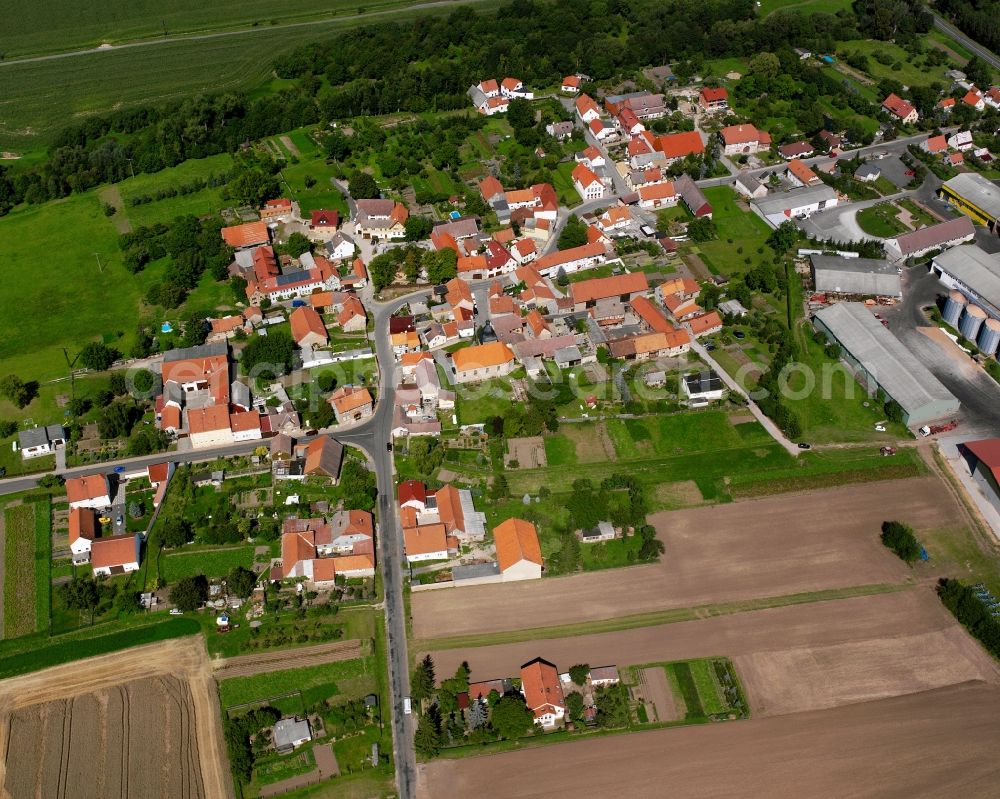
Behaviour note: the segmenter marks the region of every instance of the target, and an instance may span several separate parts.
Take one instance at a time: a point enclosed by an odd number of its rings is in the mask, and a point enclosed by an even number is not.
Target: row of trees
[[[991,613],[989,609],[970,587],[964,585],[957,580],[946,578],[941,578],[937,590],[942,602],[955,616],[986,648],[994,657],[1000,657],[1000,622]]]

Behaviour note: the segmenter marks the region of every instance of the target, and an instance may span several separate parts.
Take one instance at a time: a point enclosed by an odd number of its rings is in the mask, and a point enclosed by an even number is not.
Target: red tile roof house
[[[98,539],[92,542],[91,549],[91,565],[95,576],[104,575],[121,574],[139,570],[142,540],[140,535],[125,535]]]
[[[719,111],[724,111],[728,109],[728,91],[724,88],[720,88],[704,87],[699,94],[699,105],[703,111],[713,113]]]
[[[566,707],[557,668],[552,664],[540,658],[536,658],[521,667],[520,673],[523,693],[527,705],[532,712],[536,723],[546,730],[554,730],[565,717]]]
[[[290,316],[290,323],[292,336],[299,348],[316,348],[327,344],[329,340],[326,328],[321,317],[313,308],[306,306],[301,306],[294,309]]]
[[[313,232],[323,234],[327,233],[332,234],[336,232],[339,226],[339,213],[335,210],[327,210],[319,209],[311,212],[310,219],[310,228]]]
[[[263,207],[260,211],[260,217],[262,221],[270,221],[290,216],[293,210],[292,201],[286,198],[281,198],[266,201]]]
[[[978,111],[983,111],[985,108],[985,101],[982,93],[973,86],[966,94],[963,98],[964,103]]]
[[[942,134],[937,136],[932,136],[920,144],[920,148],[926,152],[935,155],[945,153],[948,148],[946,137]]]
[[[748,123],[724,127],[718,132],[722,142],[724,155],[753,154],[769,149],[771,144],[771,138],[768,133],[758,130],[754,125]]]
[[[693,336],[697,337],[718,332],[722,329],[722,319],[716,311],[710,311],[709,313],[687,320]]]
[[[665,165],[669,165],[690,155],[703,155],[706,150],[699,131],[691,131],[664,135],[656,138],[653,145],[655,150],[662,154]]]
[[[600,109],[596,102],[588,95],[584,94],[577,98],[575,105],[577,115],[584,124],[588,124],[592,121],[600,118]]]
[[[897,119],[904,124],[913,124],[917,122],[919,118],[918,112],[912,104],[902,99],[894,93],[890,93],[882,103],[882,108]]]
[[[607,249],[601,243],[588,243],[588,244],[565,250],[551,252],[534,261],[535,268],[542,277],[555,277],[561,269],[565,274],[570,274],[596,266],[604,262],[607,256]]]
[[[98,524],[96,511],[89,508],[78,507],[70,509],[68,523],[68,540],[71,550],[73,563],[77,564],[89,562],[92,543],[100,534],[100,525]]]
[[[336,420],[338,424],[350,421],[357,421],[371,416],[374,408],[374,401],[368,389],[363,387],[344,386],[339,388],[330,396],[329,401],[334,408]]]
[[[111,493],[110,486],[107,476],[102,474],[95,474],[83,477],[66,479],[65,487],[70,508],[81,508],[104,509],[111,506]]]
[[[571,75],[566,77],[562,80],[561,89],[562,92],[570,94],[576,94],[580,91],[581,79],[576,75]]]
[[[574,186],[581,197],[584,201],[598,200],[605,196],[605,186],[598,176],[589,168],[583,164],[577,164],[572,171],[572,178]]]
[[[816,152],[811,143],[807,141],[799,141],[782,145],[777,148],[779,154],[783,159],[788,160],[811,157]]]

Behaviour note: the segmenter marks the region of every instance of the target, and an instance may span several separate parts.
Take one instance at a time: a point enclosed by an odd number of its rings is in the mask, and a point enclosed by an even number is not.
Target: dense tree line
[[[1000,621],[990,613],[988,608],[971,587],[966,586],[954,579],[941,578],[937,590],[942,602],[955,616],[986,648],[994,657],[1000,657]]]

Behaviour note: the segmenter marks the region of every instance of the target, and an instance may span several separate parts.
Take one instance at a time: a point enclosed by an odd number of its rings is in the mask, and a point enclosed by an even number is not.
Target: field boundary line
[[[414,651],[422,653],[440,650],[499,645],[552,638],[561,638],[621,631],[778,608],[794,605],[822,602],[908,590],[917,587],[918,583],[908,580],[901,583],[882,583],[729,602],[668,609],[629,616],[568,624],[497,632],[414,640]]]

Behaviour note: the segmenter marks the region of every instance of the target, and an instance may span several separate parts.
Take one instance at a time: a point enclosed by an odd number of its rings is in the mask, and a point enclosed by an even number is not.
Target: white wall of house
[[[541,565],[524,559],[512,565],[502,572],[502,578],[504,582],[534,579],[540,579],[542,576],[542,569]]]

